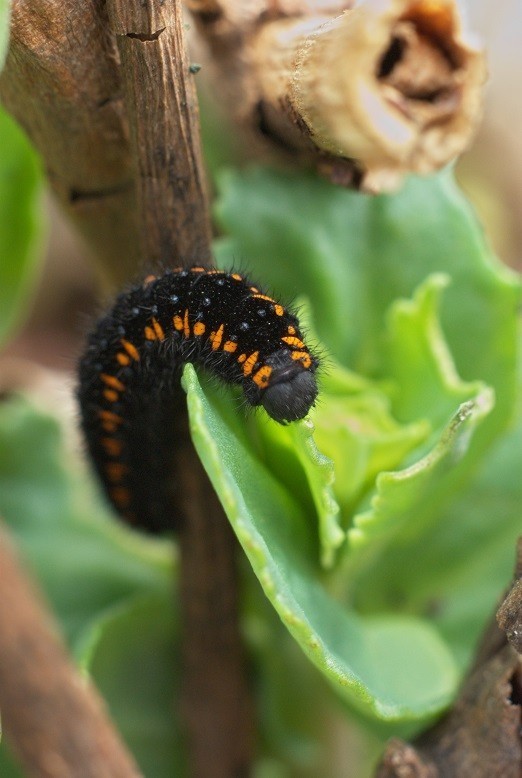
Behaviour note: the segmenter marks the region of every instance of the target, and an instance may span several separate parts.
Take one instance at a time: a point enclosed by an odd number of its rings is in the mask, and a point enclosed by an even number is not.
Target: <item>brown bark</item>
[[[180,542],[180,577],[183,654],[183,684],[182,717],[186,737],[189,774],[203,778],[223,778],[248,775],[252,754],[253,717],[246,680],[239,628],[235,558],[236,540],[190,441],[186,412],[180,411],[176,418],[177,426],[175,460],[177,490],[172,507],[173,516],[181,515]],[[181,6],[179,0],[148,0],[147,4],[135,0],[108,0],[107,5],[111,27],[116,35],[121,56],[122,79],[131,132],[131,145],[136,163],[140,235],[145,254],[151,261],[175,257],[175,264],[208,264],[211,257],[211,232],[201,156],[197,101],[184,45]],[[176,404],[183,408],[184,398]]]
[[[13,0],[11,45],[5,70],[0,81],[0,95],[8,110],[20,121],[42,155],[53,190],[86,239],[111,283],[119,285],[135,273],[140,264],[160,262],[172,264],[208,263],[211,257],[209,213],[201,161],[197,101],[184,45],[181,5],[177,0],[110,0],[106,3],[90,0],[80,4],[69,0]],[[190,773],[198,776],[245,775],[251,758],[252,718],[242,659],[238,622],[233,535],[189,441],[187,427],[179,435],[182,454],[179,505],[188,518],[182,540],[182,576],[185,668],[184,691]],[[20,740],[32,730],[21,716],[12,723]],[[68,774],[91,775],[88,761],[84,769]],[[14,680],[18,671],[14,663],[9,670]],[[220,618],[215,619],[217,602]]]
[[[125,0],[108,0],[107,5],[111,29],[116,37],[121,59],[121,73],[131,140],[132,154],[136,165],[141,245],[147,263],[178,264],[209,263],[211,256],[211,231],[201,152],[197,98],[183,39],[182,3],[154,0],[142,4]]]
[[[3,728],[7,739],[28,775],[37,778],[124,778],[140,777],[141,773],[116,733],[97,693],[75,668],[40,595],[21,567],[4,528],[0,527],[0,700]]]
[[[246,778],[250,773],[254,747],[254,710],[246,680],[244,651],[239,626],[239,594],[236,564],[237,542],[222,508],[185,431],[186,444],[177,453],[176,482],[181,485],[178,506],[181,510],[182,530],[179,535],[180,553],[180,587],[184,666],[182,697],[182,717],[186,732],[191,775],[203,778]]]
[[[100,269],[118,286],[135,273],[139,260],[139,247],[133,165],[129,149],[127,126],[122,100],[118,56],[114,40],[109,33],[103,4],[94,0],[13,0],[10,45],[5,68],[0,77],[0,100],[23,127],[42,157],[50,185],[59,202],[92,249]]]
[[[476,778],[519,778],[522,772],[522,657],[519,652],[522,629],[522,590],[519,584],[522,573],[522,540],[518,547],[518,556],[514,584],[497,613],[497,620],[506,633],[502,632],[494,620],[487,628],[478,651],[474,666],[450,712],[436,725],[418,738],[413,745],[396,739],[390,741],[376,774],[376,778],[460,778],[467,775]],[[506,636],[512,644],[507,645]]]

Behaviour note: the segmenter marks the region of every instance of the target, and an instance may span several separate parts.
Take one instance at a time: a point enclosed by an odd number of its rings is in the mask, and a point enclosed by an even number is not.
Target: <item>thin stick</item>
[[[138,778],[141,774],[133,759],[122,744],[107,715],[102,701],[94,689],[75,669],[39,593],[20,565],[4,528],[0,528],[0,699],[3,727],[7,738],[28,775],[37,778],[132,778]]]
[[[105,276],[118,286],[136,273],[139,255],[134,174],[129,148],[115,43],[107,33],[107,21],[104,17],[104,4],[91,0],[13,0],[11,14],[10,45],[5,68],[0,77],[0,98],[4,106],[20,123],[41,155],[51,189],[62,207],[86,241]]]
[[[143,3],[126,0],[111,0],[107,4],[112,31],[116,34],[121,60],[121,70],[133,153],[137,169],[137,190],[140,215],[143,254],[147,262],[208,263],[211,258],[211,241],[210,222],[201,155],[198,106],[194,83],[184,46],[181,4],[177,2],[153,0]]]
[[[234,536],[190,442],[186,414],[180,414],[175,456],[177,493],[172,515],[181,516],[180,544],[181,556],[181,598],[184,664],[182,709],[188,750],[189,774],[203,778],[224,778],[248,774],[252,751],[252,711],[246,681],[239,628]],[[122,78],[136,162],[141,241],[146,262],[167,260],[174,264],[208,264],[211,258],[210,223],[201,157],[197,105],[194,86],[184,48],[181,3],[177,0],[109,0],[107,5],[111,27],[117,36],[122,65]]]

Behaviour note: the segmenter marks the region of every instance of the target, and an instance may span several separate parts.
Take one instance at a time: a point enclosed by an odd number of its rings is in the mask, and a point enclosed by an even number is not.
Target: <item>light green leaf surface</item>
[[[256,459],[250,447],[246,444],[240,424],[232,413],[222,413],[222,405],[227,401],[206,384],[203,392],[192,367],[188,364],[184,371],[184,385],[187,391],[192,436],[200,457],[210,477],[238,537],[267,596],[292,634],[312,661],[319,667],[339,694],[360,710],[388,721],[415,721],[434,714],[448,702],[456,683],[455,667],[448,651],[433,629],[423,620],[393,615],[363,619],[334,600],[319,582],[308,539],[310,532],[300,507]]]
[[[310,175],[283,173],[254,168],[243,172],[229,172],[221,174],[221,196],[216,206],[217,219],[228,235],[217,246],[217,263],[229,266],[231,257],[252,269],[260,278],[269,277],[273,288],[291,300],[298,294],[309,298],[317,331],[324,344],[343,365],[368,377],[386,378],[386,337],[385,320],[389,306],[398,298],[408,299],[431,273],[445,273],[451,281],[441,303],[441,325],[459,375],[465,380],[481,380],[495,389],[496,408],[482,427],[478,443],[485,447],[502,429],[511,414],[515,396],[514,366],[516,355],[516,311],[522,296],[521,280],[500,264],[488,249],[471,208],[457,188],[449,171],[429,178],[410,177],[399,193],[374,197],[346,191]]]
[[[381,473],[377,478],[376,493],[372,499],[371,510],[355,516],[353,528],[349,530],[348,535],[352,551],[370,545],[374,555],[379,548],[379,544],[393,532],[396,536],[400,530],[402,536],[419,536],[425,529],[424,516],[431,516],[433,503],[440,503],[439,492],[445,489],[445,477],[455,470],[468,449],[474,429],[491,410],[493,403],[492,392],[485,388],[480,394],[460,406],[435,446],[427,455],[402,471]]]
[[[22,131],[0,106],[0,343],[1,345],[27,312],[27,303],[36,282],[38,262],[42,254],[42,218],[41,214],[42,172],[39,160]]]

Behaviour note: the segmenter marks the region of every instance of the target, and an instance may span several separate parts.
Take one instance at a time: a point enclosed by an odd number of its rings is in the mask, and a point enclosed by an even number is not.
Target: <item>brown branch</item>
[[[211,256],[211,231],[201,155],[197,98],[183,39],[183,21],[180,2],[152,0],[144,4],[126,0],[109,0],[107,6],[112,31],[116,36],[121,59],[121,70],[133,155],[136,162],[141,243],[146,261],[178,264],[209,263]]]
[[[219,778],[247,775],[252,756],[253,716],[246,679],[239,627],[235,559],[236,542],[226,518],[190,441],[186,413],[176,416],[177,427],[175,456],[177,492],[172,514],[182,519],[180,533],[181,616],[183,629],[183,720],[187,742],[189,774],[203,778]],[[198,114],[194,85],[184,47],[181,5],[178,0],[108,0],[107,6],[112,29],[116,35],[122,63],[122,78],[136,164],[140,230],[144,255],[149,260],[170,259],[174,264],[209,263],[211,257],[210,222],[201,161]]]
[[[37,778],[124,778],[140,777],[141,773],[117,735],[95,690],[75,669],[39,593],[20,566],[4,528],[0,526],[0,701],[3,727],[8,741],[28,775]]]
[[[129,149],[115,43],[107,31],[107,21],[103,14],[104,4],[93,0],[13,0],[10,46],[5,68],[0,78],[0,99],[11,114],[19,121],[42,156],[52,190],[63,208],[78,228],[106,274],[118,285],[136,272],[139,254],[133,167]]]
[[[522,573],[522,541],[519,541],[515,580],[514,584],[497,613],[497,620],[506,633],[501,631],[493,619],[485,631],[473,668],[451,710],[440,722],[422,735],[411,745],[397,739],[390,741],[375,778],[457,778],[461,776],[517,778],[522,774],[522,657],[518,651],[522,632],[522,589],[519,584]],[[506,638],[513,644],[508,646]]]
[[[369,192],[395,188],[406,172],[428,173],[443,166],[466,148],[480,119],[481,91],[486,72],[481,51],[462,25],[457,0],[368,0],[364,2],[321,0],[266,0],[256,5],[242,0],[221,0],[218,13],[210,13],[207,7],[217,5],[189,0],[189,5],[212,52],[220,83],[220,97],[227,97],[230,111],[260,141],[262,135],[274,145],[321,169],[333,182],[362,187]]]
[[[191,775],[203,778],[244,778],[250,774],[254,743],[254,710],[246,680],[244,651],[239,626],[239,594],[236,565],[237,541],[212,487],[196,455],[186,430],[178,438],[187,442],[177,450],[176,482],[181,486],[179,499],[182,527],[179,537],[180,551],[180,586],[184,668],[182,696],[182,710],[186,731]]]

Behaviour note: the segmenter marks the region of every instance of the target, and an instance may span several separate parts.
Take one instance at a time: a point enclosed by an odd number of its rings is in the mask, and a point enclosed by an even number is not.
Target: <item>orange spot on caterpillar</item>
[[[118,462],[107,462],[104,466],[106,472],[108,476],[111,481],[120,481],[124,475],[128,472],[128,468],[125,464]]]
[[[294,336],[285,336],[281,338],[281,340],[291,346],[302,349],[305,348],[305,344],[298,338]]]
[[[269,301],[269,302],[274,303],[274,300],[270,297],[266,295],[262,294],[258,293],[260,294],[255,294],[254,293],[253,298],[258,299]]]
[[[204,323],[200,322],[196,322],[193,328],[193,332],[195,336],[199,336],[203,335],[206,329],[206,325]]]
[[[284,307],[279,304],[275,304],[274,306],[274,310],[277,316],[283,316],[284,312]]]
[[[184,333],[185,338],[189,338],[190,336],[189,311],[186,308],[184,315],[183,325]]]
[[[158,340],[163,340],[165,339],[165,335],[164,331],[162,327],[155,317],[152,317],[152,325],[155,333]]]
[[[243,363],[246,359],[247,357],[248,356],[244,353],[239,356],[238,356],[237,360],[239,363]]]
[[[131,360],[130,359],[128,355],[121,352],[116,353],[116,359],[119,364],[123,366],[125,366],[129,365]]]
[[[240,281],[244,280],[243,279],[241,275],[236,273],[232,273],[231,276],[234,280]]]
[[[143,282],[143,286],[144,288],[149,285],[154,281],[156,280],[157,276],[156,276],[152,274],[146,276]]]
[[[237,347],[237,343],[233,341],[228,340],[224,343],[223,350],[226,352],[232,353],[236,351]]]
[[[183,330],[183,322],[182,318],[178,315],[173,316],[173,323],[176,330],[179,331]]]
[[[291,325],[289,325],[287,329],[288,334],[291,335],[295,335],[296,331],[295,327],[294,327]]]
[[[291,354],[292,359],[301,361],[305,369],[307,369],[311,366],[312,362],[310,355],[305,351],[292,351]]]
[[[118,457],[121,455],[123,448],[123,443],[119,440],[112,438],[101,438],[100,442],[107,454],[111,456]]]
[[[116,432],[118,428],[118,424],[114,422],[106,420],[102,420],[101,422],[101,426],[105,433],[112,434]]]
[[[259,289],[257,287],[253,286],[251,286],[250,289],[250,291],[254,293],[254,294],[259,293]]]
[[[249,376],[258,360],[259,355],[259,351],[255,351],[245,360],[243,367],[243,372],[245,376]]]
[[[261,388],[266,386],[273,369],[269,366],[265,365],[258,370],[252,377],[252,379],[257,386]]]
[[[108,374],[100,373],[100,378],[107,386],[121,392],[125,391],[125,385],[116,377]]]
[[[136,347],[131,343],[125,339],[121,338],[121,343],[123,347],[129,356],[136,361],[139,361],[140,357],[139,353]]]
[[[130,495],[129,490],[124,487],[119,486],[117,487],[113,487],[110,491],[111,497],[117,505],[121,508],[127,507],[130,503]]]
[[[224,329],[224,324],[221,324],[216,332],[211,332],[209,339],[211,343],[212,349],[215,350],[219,349],[222,341]]]
[[[205,268],[201,266],[193,266],[191,269],[192,272],[195,272],[200,273],[205,272]]]
[[[119,398],[119,393],[112,389],[105,389],[103,392],[103,397],[110,402],[116,402]]]
[[[154,330],[149,326],[145,326],[144,329],[144,334],[146,339],[149,340],[156,340],[156,334]]]
[[[112,421],[116,423],[122,423],[123,419],[117,414],[111,411],[105,410],[99,410],[99,417],[104,420],[108,420]]]

